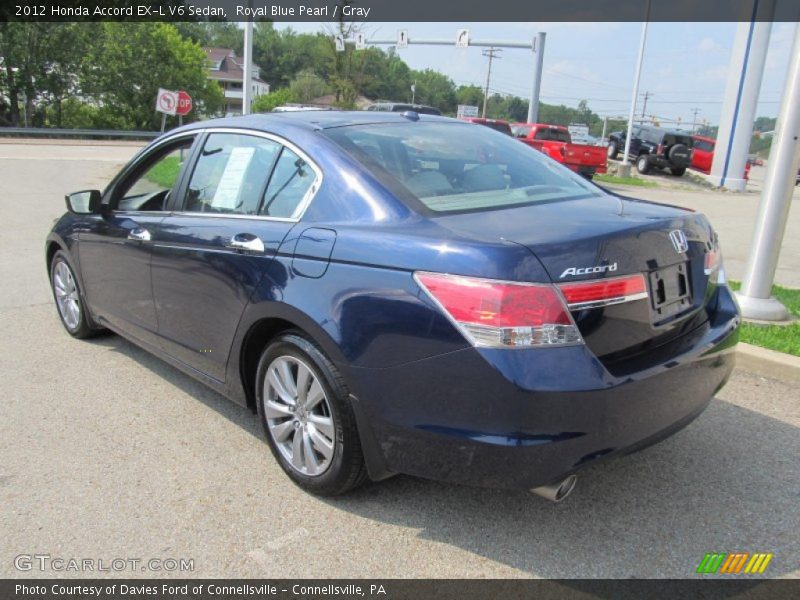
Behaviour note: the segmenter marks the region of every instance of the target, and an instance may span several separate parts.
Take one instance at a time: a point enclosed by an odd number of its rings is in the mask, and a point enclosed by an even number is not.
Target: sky
[[[455,38],[457,28],[469,28],[471,39],[529,41],[539,30],[547,33],[540,100],[547,103],[576,106],[581,99],[588,100],[590,108],[601,116],[627,116],[630,105],[642,23],[561,23],[365,23],[364,30],[368,37],[395,38],[399,29],[407,29],[410,39]],[[697,123],[718,124],[728,75],[730,54],[738,23],[650,23],[639,91],[650,93],[645,114],[690,125],[698,108]],[[412,69],[432,68],[448,75],[457,85],[474,84],[484,87],[488,60],[477,46],[464,49],[446,46],[412,45],[397,51]],[[776,116],[779,109],[796,23],[775,23],[772,29],[756,116]],[[525,49],[504,49],[493,63],[490,91],[529,98],[533,75],[533,53]],[[281,23],[275,27],[289,27],[299,32],[327,31],[321,23]],[[638,98],[637,115],[642,113],[642,99]]]

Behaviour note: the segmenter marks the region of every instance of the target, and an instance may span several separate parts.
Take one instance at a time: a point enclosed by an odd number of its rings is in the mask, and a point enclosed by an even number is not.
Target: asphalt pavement
[[[527,493],[468,488],[399,476],[336,499],[320,499],[300,491],[284,475],[269,452],[255,416],[115,335],[77,342],[63,331],[49,292],[42,245],[49,226],[64,210],[63,192],[101,186],[134,149],[131,145],[80,146],[0,144],[1,217],[0,242],[0,329],[4,351],[0,356],[0,577],[152,576],[244,577],[691,577],[706,552],[770,552],[775,554],[765,576],[800,577],[800,434],[800,405],[796,388],[740,369],[698,420],[668,440],[637,454],[591,467],[580,474],[575,493],[558,505]],[[192,559],[192,572],[131,570],[95,572],[17,570],[14,558],[34,554],[66,559],[161,559]],[[789,262],[784,271],[797,277],[797,264]],[[691,202],[714,203],[699,196]]]

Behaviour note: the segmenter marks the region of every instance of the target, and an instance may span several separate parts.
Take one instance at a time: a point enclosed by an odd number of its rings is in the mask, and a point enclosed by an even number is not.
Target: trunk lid
[[[701,328],[708,320],[708,305],[712,294],[704,270],[705,255],[712,241],[712,231],[704,216],[681,208],[607,195],[597,197],[437,218],[440,224],[459,234],[499,238],[525,246],[539,259],[554,284],[598,280],[627,275],[642,274],[646,281],[648,298],[595,308],[571,310],[587,344],[612,372],[622,374],[634,364],[641,368],[643,354],[675,341],[679,337]],[[508,273],[507,280],[518,280],[514,273]]]

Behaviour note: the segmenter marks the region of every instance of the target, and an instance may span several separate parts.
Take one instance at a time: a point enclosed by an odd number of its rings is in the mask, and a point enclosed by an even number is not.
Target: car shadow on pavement
[[[257,438],[263,441],[263,431],[256,415],[248,409],[232,401],[152,354],[120,336],[113,334],[91,339],[93,345],[104,346],[115,352],[119,352],[132,359],[161,378],[169,382],[189,396],[198,400],[231,422]]]
[[[692,577],[706,552],[771,552],[776,554],[766,574],[772,578],[796,570],[800,564],[800,543],[795,529],[800,519],[800,432],[793,426],[723,401],[714,400],[707,411],[683,431],[647,450],[590,467],[579,474],[575,492],[559,505],[528,493],[478,489],[444,484],[408,477],[397,477],[359,490],[344,498],[329,501],[338,507],[370,519],[420,529],[419,536],[466,550],[537,577],[556,578]]]
[[[321,499],[332,507],[367,519],[418,530],[419,537],[467,551],[536,577],[567,578],[692,577],[706,552],[771,552],[775,555],[764,576],[775,577],[796,571],[800,562],[800,542],[796,532],[800,517],[800,431],[792,425],[716,398],[697,420],[672,437],[641,452],[604,462],[580,471],[575,492],[558,505],[526,492],[465,487],[403,476],[367,485],[342,497]],[[263,433],[255,415],[145,351],[114,335],[94,341],[129,357],[262,441]]]

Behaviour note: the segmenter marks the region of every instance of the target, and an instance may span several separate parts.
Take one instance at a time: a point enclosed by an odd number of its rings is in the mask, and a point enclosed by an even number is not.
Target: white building
[[[210,47],[204,49],[208,58],[209,68],[208,78],[219,82],[224,92],[225,102],[222,112],[227,116],[242,114],[244,67],[243,60],[238,58],[232,49]],[[253,100],[259,96],[269,93],[269,85],[260,78],[260,68],[253,64],[251,85]]]

